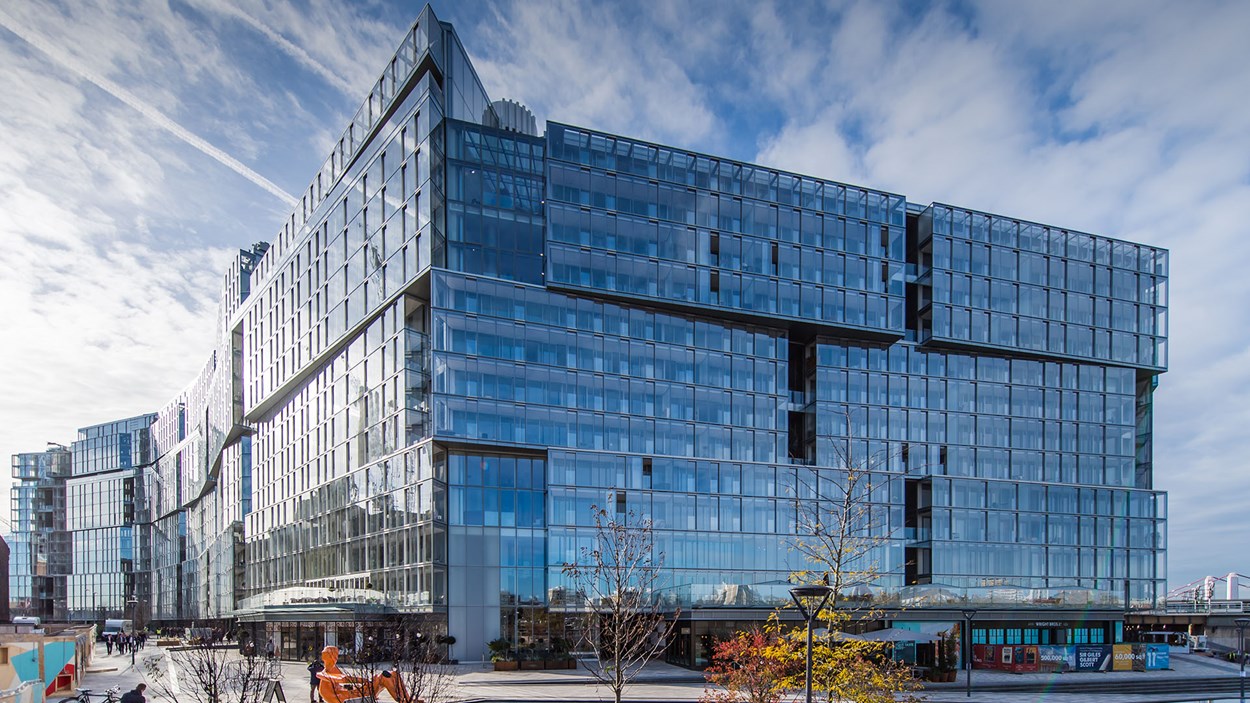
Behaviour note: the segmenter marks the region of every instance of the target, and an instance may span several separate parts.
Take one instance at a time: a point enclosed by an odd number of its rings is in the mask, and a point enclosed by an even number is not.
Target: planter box
[[[549,670],[557,670],[576,669],[576,660],[570,659],[551,659],[545,660],[545,668]]]
[[[515,661],[497,661],[493,663],[494,665],[494,671],[517,671],[520,662]]]
[[[544,669],[544,662],[541,660],[524,660],[520,662],[520,670],[540,670]]]

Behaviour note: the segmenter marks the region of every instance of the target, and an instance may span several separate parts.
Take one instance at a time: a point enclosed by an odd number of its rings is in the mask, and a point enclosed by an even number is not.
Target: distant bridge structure
[[[1163,601],[1150,608],[1137,608],[1125,613],[1126,632],[1132,632],[1134,636],[1144,633],[1156,635],[1163,633],[1187,633],[1196,652],[1200,645],[1217,654],[1225,654],[1238,648],[1240,634],[1235,622],[1250,615],[1250,576],[1233,571],[1223,576],[1207,576],[1169,590]]]
[[[1165,598],[1164,609],[1167,613],[1183,614],[1188,613],[1201,613],[1214,614],[1250,612],[1250,577],[1233,571],[1224,576],[1207,576],[1169,590]]]

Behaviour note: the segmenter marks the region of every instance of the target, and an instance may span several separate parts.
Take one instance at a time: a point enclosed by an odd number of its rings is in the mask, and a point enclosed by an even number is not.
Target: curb
[[[518,686],[541,685],[593,685],[601,683],[593,678],[579,678],[577,679],[534,679],[519,681],[494,680],[486,681],[459,681],[457,685],[466,686],[490,686],[499,685]],[[642,677],[631,680],[631,684],[656,685],[671,684],[675,685],[706,684],[706,679],[701,676],[696,677]]]

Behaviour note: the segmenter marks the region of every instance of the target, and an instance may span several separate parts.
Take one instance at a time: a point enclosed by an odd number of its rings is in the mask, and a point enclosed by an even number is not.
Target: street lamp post
[[[127,601],[127,605],[130,606],[131,614],[131,636],[133,640],[135,634],[134,629],[134,621],[137,611],[139,600],[133,596]],[[132,640],[130,649],[132,656],[132,670],[135,666],[136,648]]]
[[[805,698],[806,703],[812,703],[812,651],[813,621],[826,604],[832,592],[830,587],[823,585],[811,585],[809,586],[801,586],[790,589],[790,594],[804,618],[807,626],[806,641]],[[803,602],[805,598],[820,599],[818,605],[810,611],[806,608]]]
[[[1245,629],[1250,626],[1250,619],[1246,618],[1239,618],[1234,621],[1239,633],[1239,637],[1238,656],[1240,664],[1239,692],[1241,703],[1245,703],[1245,678],[1246,674],[1245,669]]]
[[[966,622],[964,638],[966,645],[966,668],[967,672],[966,689],[966,696],[971,697],[972,659],[972,619],[976,614],[976,610],[972,609],[965,609],[962,613]]]

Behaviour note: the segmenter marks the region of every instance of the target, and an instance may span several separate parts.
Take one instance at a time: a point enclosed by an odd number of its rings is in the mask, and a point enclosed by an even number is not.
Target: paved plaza
[[[1171,671],[1064,674],[1020,674],[978,670],[973,673],[974,690],[971,697],[966,697],[964,671],[956,683],[926,685],[923,695],[933,702],[970,701],[974,703],[1084,703],[1090,701],[1110,703],[1161,703],[1165,701],[1236,700],[1236,692],[1205,693],[1201,680],[1233,682],[1238,672],[1236,665],[1207,657],[1191,655],[1173,655]],[[585,670],[494,672],[489,665],[467,664],[457,666],[457,697],[462,700],[487,702],[568,701],[582,702],[612,700],[611,691],[596,684]],[[699,673],[662,663],[653,663],[626,693],[625,698],[636,703],[697,701],[705,688]],[[131,668],[130,655],[107,655],[102,645],[97,647],[93,665],[84,679],[84,687],[99,692],[118,684],[124,693],[143,680],[139,672]],[[281,662],[282,687],[288,703],[301,703],[310,697],[306,662]],[[1197,681],[1194,693],[1167,693],[1168,684],[1184,680]],[[1132,688],[1131,693],[1115,694],[1105,690],[1112,682]],[[1097,691],[1063,690],[1075,685],[1097,686]],[[137,656],[140,660],[159,651],[151,645]],[[162,703],[161,699],[149,692],[148,703]],[[1032,691],[1011,691],[1007,688],[1029,686]]]

